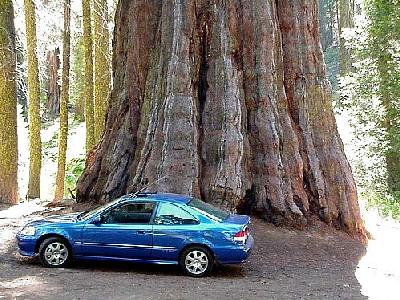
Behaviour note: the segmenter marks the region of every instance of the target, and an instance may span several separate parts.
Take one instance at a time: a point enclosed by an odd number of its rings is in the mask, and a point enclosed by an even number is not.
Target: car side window
[[[160,203],[154,222],[155,224],[166,225],[181,225],[198,224],[198,220],[197,220],[190,214],[184,210],[172,204],[168,203]]]
[[[127,203],[129,204],[124,204],[110,211],[103,216],[103,223],[108,224],[145,224],[150,222],[155,207],[155,203]]]

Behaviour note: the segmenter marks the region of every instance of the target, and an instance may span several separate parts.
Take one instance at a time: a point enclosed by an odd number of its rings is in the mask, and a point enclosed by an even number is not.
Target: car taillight
[[[245,244],[249,234],[249,230],[247,227],[243,229],[235,234],[233,238],[234,241],[239,242]]]

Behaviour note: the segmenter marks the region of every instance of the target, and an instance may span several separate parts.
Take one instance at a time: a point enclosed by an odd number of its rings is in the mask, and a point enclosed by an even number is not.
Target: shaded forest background
[[[111,75],[112,41],[117,3],[113,1],[98,0],[92,1],[17,1],[5,1],[1,10],[0,21],[9,28],[8,35],[0,35],[1,48],[0,65],[4,75],[1,83],[4,87],[8,78],[15,78],[16,87],[15,96],[6,98],[10,90],[3,88],[1,96],[9,100],[1,102],[0,141],[0,180],[3,184],[0,188],[0,201],[15,203],[21,198],[39,198],[43,193],[43,185],[54,194],[50,200],[59,201],[63,198],[74,198],[76,194],[76,184],[85,167],[86,156],[99,142],[103,135],[110,92],[113,87],[113,79]],[[359,197],[372,205],[380,207],[383,214],[400,217],[400,154],[399,118],[400,74],[400,3],[396,0],[318,0],[318,6],[321,43],[333,95],[333,105],[340,131],[349,135],[344,139],[350,141],[346,148],[358,189]],[[20,165],[20,189],[17,185],[17,141],[16,123],[12,102],[18,101],[18,121],[29,131],[29,166],[21,166],[21,158],[28,149],[19,147]],[[72,132],[84,139],[85,150],[67,152],[67,139]],[[51,161],[58,167],[50,172],[43,169],[43,162]],[[15,51],[10,51],[10,36],[15,38]],[[40,132],[52,132],[42,143]],[[54,188],[51,180],[43,177],[43,173],[56,178]],[[16,61],[14,77],[12,68],[6,61]],[[54,130],[47,130],[55,124],[61,124]],[[77,147],[78,143],[68,147]]]
[[[342,134],[348,132],[346,148],[346,153],[351,164],[358,188],[359,196],[371,205],[379,206],[384,215],[392,214],[395,218],[400,217],[400,204],[399,200],[400,182],[400,166],[399,162],[400,148],[399,129],[400,55],[399,41],[400,37],[400,1],[328,1],[319,0],[319,15],[321,35],[321,44],[323,49],[329,77],[332,86],[334,107],[338,122]],[[350,8],[349,12],[342,12],[344,6]],[[340,22],[340,14],[347,20]]]

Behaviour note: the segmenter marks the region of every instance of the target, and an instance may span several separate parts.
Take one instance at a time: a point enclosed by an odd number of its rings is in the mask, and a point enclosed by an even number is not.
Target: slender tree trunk
[[[59,77],[58,73],[60,68],[60,60],[59,56],[60,52],[58,47],[53,50],[48,51],[47,58],[47,76],[48,76],[46,85],[47,89],[47,101],[46,105],[47,111],[48,116],[52,119],[59,115],[60,111],[60,94]]]
[[[24,52],[21,38],[19,37],[16,31],[16,49],[17,65],[21,69],[17,70],[16,80],[17,84],[17,100],[18,104],[22,106],[22,115],[25,122],[28,122],[28,111],[27,80],[26,76],[27,74],[26,70],[22,69],[21,66],[25,64],[26,60],[23,52]]]
[[[40,189],[41,157],[41,140],[40,131],[41,127],[40,110],[40,93],[39,74],[37,54],[36,20],[35,11],[35,3],[31,0],[24,0],[25,16],[27,44],[28,68],[28,88],[29,110],[29,130],[30,152],[29,179],[27,198],[40,198]]]
[[[68,135],[68,113],[69,91],[69,82],[70,60],[70,33],[71,5],[71,0],[64,0],[64,21],[63,44],[63,58],[62,81],[62,89],[60,107],[60,126],[59,143],[58,166],[56,180],[56,187],[54,201],[58,201],[62,199],[64,195],[64,184],[65,174],[66,158]]]
[[[74,107],[75,119],[82,121],[85,119],[84,113],[85,101],[85,88],[84,63],[85,61],[84,56],[83,35],[79,34],[74,38],[74,42],[71,49],[72,51],[71,72],[74,76],[74,81],[71,82],[71,88],[72,88],[70,100],[74,100]]]
[[[319,24],[321,36],[321,45],[324,52],[330,47],[331,47],[334,41],[333,38],[333,25],[335,22],[336,15],[333,11],[334,2],[325,0],[318,0],[319,6]]]
[[[386,134],[387,147],[384,153],[386,163],[387,179],[387,184],[389,192],[396,198],[400,193],[400,154],[398,150],[399,145],[400,131],[399,124],[395,121],[398,117],[398,111],[396,108],[397,103],[392,103],[398,101],[392,91],[392,87],[388,87],[388,83],[393,79],[394,70],[388,72],[392,67],[388,65],[388,61],[394,63],[390,53],[386,53],[385,55],[380,55],[377,60],[378,68],[378,74],[380,83],[379,88],[380,99],[384,112],[382,125],[385,130]]]
[[[252,213],[278,225],[303,226],[317,218],[357,236],[364,237],[364,227],[360,216],[355,185],[336,126],[320,43],[316,0],[283,1],[261,0],[238,1],[216,0],[133,1],[121,0],[117,9],[113,56],[114,85],[107,117],[105,135],[93,154],[87,158],[87,166],[78,183],[77,193],[78,201],[108,201],[124,193],[140,189],[145,182],[157,182],[149,188],[153,190],[190,194],[226,208],[237,208],[240,212]]]
[[[321,45],[324,52],[328,47],[328,28],[329,24],[328,13],[328,9],[326,4],[326,0],[318,0],[319,21],[320,30],[321,38]]]
[[[98,143],[103,135],[106,115],[108,104],[108,100],[110,89],[111,78],[110,69],[109,31],[108,28],[108,9],[106,0],[94,0],[94,29],[93,33],[94,47],[94,99],[95,139],[95,143]]]
[[[16,84],[16,57],[15,38],[14,15],[12,0],[5,0],[0,2],[0,203],[9,203],[14,204],[18,202],[18,182],[17,178],[18,168],[17,121],[17,107]]]
[[[340,75],[343,76],[348,74],[351,70],[352,62],[351,55],[351,51],[345,45],[346,41],[343,35],[346,28],[354,28],[354,0],[339,0],[339,14],[338,18],[339,22],[339,53]]]
[[[83,16],[83,32],[84,46],[85,68],[85,110],[86,132],[86,152],[89,152],[94,147],[95,143],[94,130],[93,91],[93,44],[92,40],[91,17],[91,13],[90,0],[82,0]]]
[[[80,121],[84,121],[85,119],[85,106],[84,92],[82,91],[78,93],[78,97],[75,104],[75,119],[79,120]]]

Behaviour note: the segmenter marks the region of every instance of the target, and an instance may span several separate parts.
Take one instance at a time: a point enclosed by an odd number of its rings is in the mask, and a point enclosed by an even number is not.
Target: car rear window
[[[193,198],[186,204],[189,206],[199,211],[204,213],[212,218],[217,219],[221,221],[226,219],[229,217],[230,213],[220,209],[212,205],[195,198]]]

